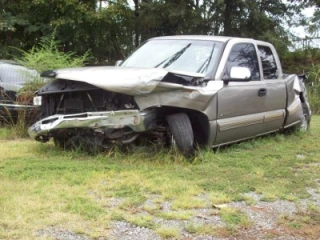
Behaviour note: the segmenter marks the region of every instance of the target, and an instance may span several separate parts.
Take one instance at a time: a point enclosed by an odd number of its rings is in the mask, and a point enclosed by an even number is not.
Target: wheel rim
[[[175,140],[172,134],[171,133],[170,146],[173,151],[177,151],[178,149],[177,150],[177,145]]]
[[[304,132],[306,132],[308,128],[308,124],[307,115],[305,114],[304,113],[302,121],[300,125],[300,130]]]

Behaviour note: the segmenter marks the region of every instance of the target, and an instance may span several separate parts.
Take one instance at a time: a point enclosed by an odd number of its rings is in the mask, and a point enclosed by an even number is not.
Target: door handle
[[[265,96],[267,92],[267,89],[263,88],[261,88],[260,90],[259,88],[258,95],[260,97]]]

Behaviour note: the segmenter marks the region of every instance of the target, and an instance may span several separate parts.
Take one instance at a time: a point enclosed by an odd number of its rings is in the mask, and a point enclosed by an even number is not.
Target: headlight
[[[42,103],[42,96],[37,96],[33,98],[33,105],[38,106],[40,106]]]

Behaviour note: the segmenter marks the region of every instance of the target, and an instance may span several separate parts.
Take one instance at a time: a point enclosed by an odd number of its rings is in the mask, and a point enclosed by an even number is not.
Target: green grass
[[[141,227],[150,228],[150,229],[154,228],[155,224],[153,222],[153,217],[149,215],[130,215],[126,217],[125,220],[126,221],[134,225]]]
[[[165,239],[170,238],[177,238],[179,235],[179,230],[173,227],[165,227],[163,226],[158,228],[155,231],[158,235]]]
[[[193,212],[189,211],[181,211],[177,212],[172,211],[168,212],[162,212],[158,214],[158,216],[164,219],[169,220],[189,220],[194,214]]]
[[[233,226],[237,226],[242,228],[246,228],[250,227],[251,223],[247,216],[244,213],[237,209],[227,208],[222,208],[221,215],[221,219],[227,224]]]
[[[56,149],[52,143],[43,144],[24,139],[7,140],[9,130],[0,129],[0,239],[33,239],[37,230],[53,226],[67,228],[71,231],[80,232],[92,237],[107,236],[113,220],[129,221],[134,224],[155,229],[152,218],[160,216],[161,204],[166,201],[171,203],[172,210],[182,211],[181,215],[168,213],[162,217],[168,219],[189,217],[187,213],[199,208],[240,200],[253,201],[242,197],[244,193],[253,191],[262,195],[264,200],[286,199],[294,201],[309,197],[305,187],[315,187],[315,180],[320,176],[320,153],[319,149],[320,135],[320,117],[314,115],[309,133],[276,134],[245,142],[216,150],[202,150],[194,161],[189,161],[173,153],[140,151],[128,154],[115,150],[109,153],[93,156],[77,152],[66,152]],[[224,213],[222,208],[220,213],[225,223],[242,227],[249,225],[242,213]],[[178,231],[161,229],[156,231],[164,237],[168,235],[174,237]],[[120,198],[124,201],[116,206],[108,206],[111,198]],[[144,201],[153,197],[157,199],[154,206],[144,207]],[[198,232],[213,232],[217,230],[209,226],[205,228],[198,227]],[[144,210],[150,214],[140,216]],[[206,196],[207,200],[199,196]]]
[[[216,226],[208,225],[192,224],[188,224],[185,226],[185,230],[189,233],[194,234],[199,234],[212,236],[216,236],[217,234],[217,228]]]

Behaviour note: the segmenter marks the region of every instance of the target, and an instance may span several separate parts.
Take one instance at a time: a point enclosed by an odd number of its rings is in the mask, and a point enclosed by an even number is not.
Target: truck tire
[[[194,136],[192,127],[191,122],[188,115],[184,113],[175,113],[177,114],[172,114],[167,116],[166,119],[169,125],[173,138],[178,149],[183,155],[188,157],[194,154],[195,153],[194,142]]]
[[[55,137],[53,138],[55,147],[59,148],[60,149],[65,149],[65,145],[68,139],[63,137]]]
[[[67,140],[65,144],[65,149],[68,150],[85,152],[89,154],[95,155],[101,152],[103,149],[102,147],[94,142],[93,138],[88,137],[79,135],[76,135]]]
[[[309,115],[308,106],[304,103],[300,103],[302,104],[303,114],[299,128],[300,131],[305,132],[309,129],[310,125],[310,113]]]

